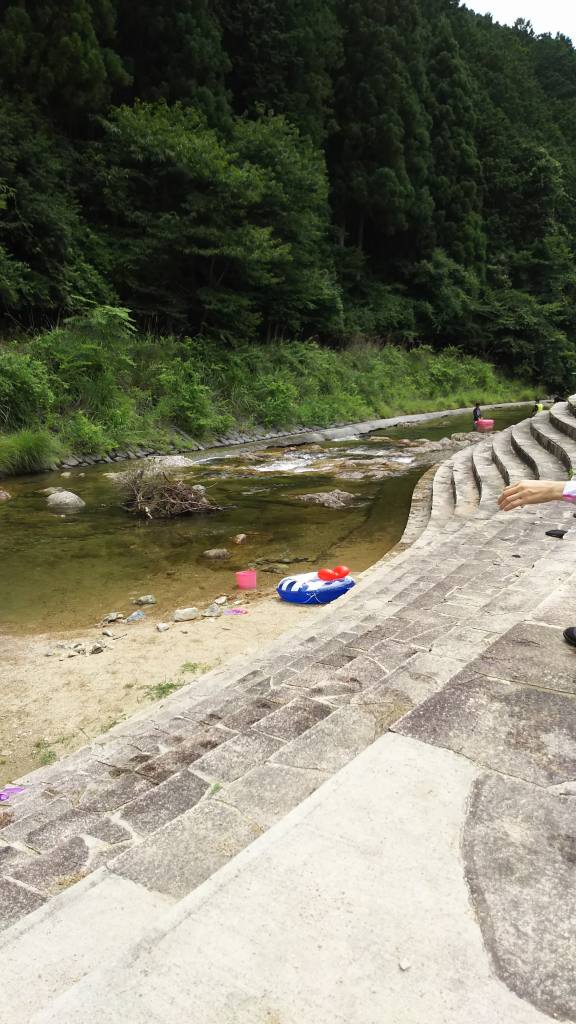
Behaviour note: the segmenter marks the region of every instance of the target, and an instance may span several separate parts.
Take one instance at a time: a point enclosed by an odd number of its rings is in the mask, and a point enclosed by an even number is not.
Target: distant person
[[[478,429],[478,422],[482,417],[482,413],[480,407],[478,403],[476,403],[473,410],[473,429],[476,430]]]
[[[530,416],[534,416],[544,411],[544,406],[542,400],[536,398],[534,401],[535,403]]]
[[[534,480],[521,481],[504,489],[498,500],[498,505],[501,511],[512,511],[525,505],[537,504],[560,500],[564,500],[571,503],[576,503],[576,479],[566,482],[562,481]],[[565,641],[576,648],[576,626],[569,626],[564,630],[563,635]],[[558,536],[564,535],[565,531],[553,531],[551,535]]]

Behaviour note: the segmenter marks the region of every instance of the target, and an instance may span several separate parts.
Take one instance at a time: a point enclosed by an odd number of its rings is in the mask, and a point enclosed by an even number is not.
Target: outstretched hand
[[[537,480],[524,480],[505,488],[498,500],[498,505],[501,511],[510,511],[528,504],[538,504],[563,499],[564,483],[555,481]]]

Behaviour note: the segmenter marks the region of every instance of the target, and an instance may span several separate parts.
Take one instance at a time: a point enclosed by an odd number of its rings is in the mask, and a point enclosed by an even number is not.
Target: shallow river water
[[[128,614],[132,598],[151,592],[158,598],[158,618],[180,605],[203,605],[234,588],[233,572],[258,562],[260,588],[270,590],[283,572],[274,563],[286,565],[287,571],[300,572],[344,562],[355,572],[363,571],[396,543],[404,530],[414,485],[427,467],[447,454],[418,456],[417,449],[403,448],[389,438],[439,438],[470,429],[470,416],[452,417],[387,429],[381,440],[354,437],[313,449],[266,451],[255,443],[247,448],[266,456],[262,462],[247,461],[239,449],[201,452],[185,479],[206,485],[210,498],[227,509],[213,516],[149,522],[138,521],[122,510],[117,487],[105,474],[125,468],[125,463],[75,471],[65,480],[57,473],[36,475],[3,482],[14,498],[0,507],[0,629],[10,633],[64,630],[92,624],[114,609]],[[368,466],[374,458],[384,456],[398,466],[398,476],[378,481],[341,480],[335,472],[314,472],[314,464],[328,456],[336,460],[362,459]],[[62,486],[80,495],[87,506],[77,514],[60,515],[48,510],[45,496],[37,492],[48,486]],[[357,501],[352,507],[334,510],[298,503],[297,495],[337,488],[355,493]],[[525,407],[494,410],[497,430],[525,417]],[[228,547],[232,556],[227,562],[208,562],[201,552],[214,547]],[[236,547],[230,539],[240,532],[248,535],[247,543]]]

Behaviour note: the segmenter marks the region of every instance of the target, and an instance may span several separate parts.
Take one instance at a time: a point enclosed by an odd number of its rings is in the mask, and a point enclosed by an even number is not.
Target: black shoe
[[[576,627],[569,627],[564,630],[563,634],[564,640],[572,646],[576,647]]]
[[[559,529],[551,529],[553,530],[546,531],[546,535],[552,537],[556,538],[561,539],[565,536],[568,531]]]

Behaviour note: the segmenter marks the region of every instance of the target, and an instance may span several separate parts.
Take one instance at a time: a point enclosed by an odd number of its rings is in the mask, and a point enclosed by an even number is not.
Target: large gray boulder
[[[85,502],[77,495],[70,491],[62,490],[58,490],[47,497],[47,504],[49,508],[69,510],[77,510],[85,507]]]

